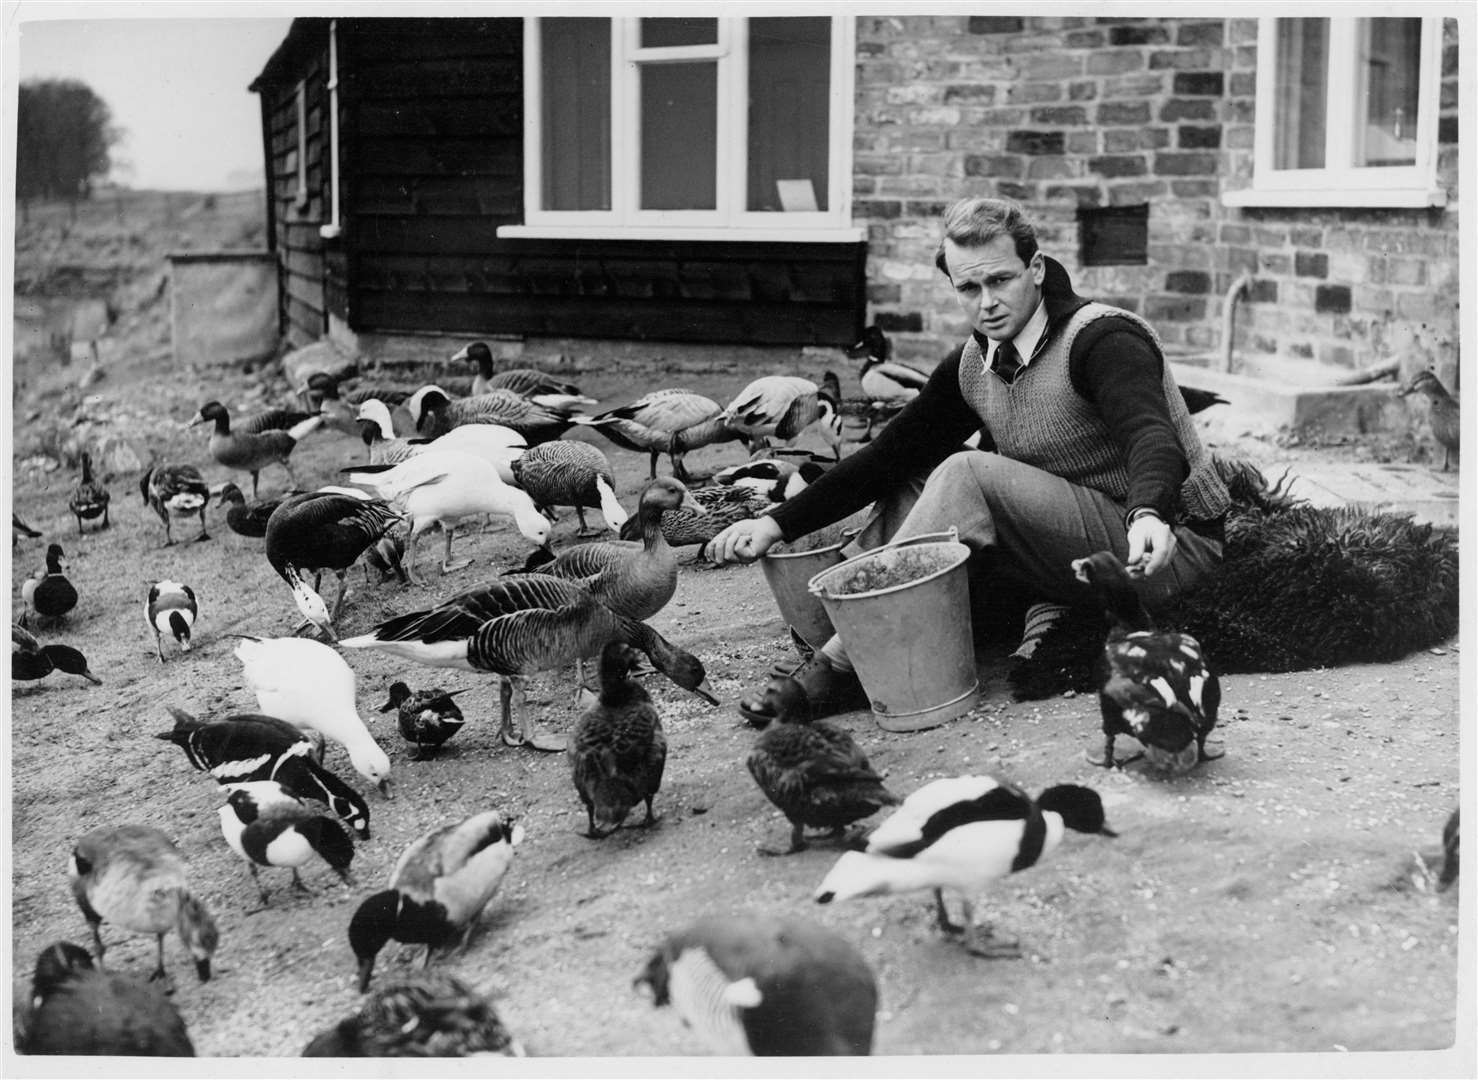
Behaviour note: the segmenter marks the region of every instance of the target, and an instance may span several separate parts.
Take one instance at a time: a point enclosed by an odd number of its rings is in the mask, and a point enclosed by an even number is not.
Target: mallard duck
[[[429,438],[435,438],[461,425],[472,423],[491,423],[511,428],[524,436],[530,446],[559,437],[572,426],[575,409],[549,408],[511,390],[500,389],[472,397],[452,399],[440,386],[429,385],[418,389],[407,403],[418,433]]]
[[[1019,945],[994,938],[989,926],[974,926],[972,897],[996,880],[1034,865],[1058,846],[1066,829],[1111,837],[1118,835],[1105,825],[1101,799],[1093,789],[1069,784],[1047,788],[1035,801],[1020,789],[987,776],[964,776],[935,780],[909,795],[900,807],[869,836],[865,850],[844,852],[816,890],[815,900],[822,904],[859,896],[884,895],[933,889],[938,927],[945,933],[959,936],[970,953],[990,958],[1020,956]],[[962,893],[964,923],[955,925],[949,918],[943,893],[946,888]]]
[[[44,569],[34,572],[22,585],[22,598],[29,611],[21,616],[24,624],[29,612],[53,620],[61,619],[75,607],[78,601],[78,592],[65,574],[64,553],[60,545],[52,542],[48,547]]]
[[[404,536],[401,531],[395,530],[387,533],[366,550],[363,559],[367,582],[369,569],[373,568],[377,574],[377,582],[383,583],[395,577],[401,584],[406,584],[410,581],[404,565],[405,545]]]
[[[267,524],[273,512],[292,494],[303,494],[299,491],[274,498],[254,500],[249,504],[239,486],[232,482],[226,482],[216,493],[217,505],[227,507],[226,520],[229,528],[239,535],[254,538],[261,538],[265,536]]]
[[[438,748],[458,732],[465,722],[462,712],[452,698],[467,692],[467,688],[447,692],[438,687],[427,690],[413,692],[404,681],[393,681],[388,688],[388,701],[377,711],[384,713],[396,709],[399,730],[404,739],[416,747],[415,760],[424,760],[433,756]]]
[[[340,642],[346,648],[372,648],[427,666],[492,672],[502,676],[500,736],[507,745],[528,745],[540,750],[563,751],[565,741],[526,726],[523,686],[530,675],[559,668],[598,654],[608,640],[619,639],[643,651],[658,670],[678,685],[717,705],[698,658],[670,643],[646,623],[616,615],[577,584],[544,574],[519,574],[498,579],[452,597],[435,609],[407,613],[378,624],[370,633]]]
[[[467,946],[474,922],[494,896],[523,837],[523,827],[495,809],[426,832],[404,850],[389,877],[388,888],[365,899],[352,917],[348,929],[349,941],[357,961],[359,992],[367,992],[377,955],[390,940],[427,946],[423,968],[431,963],[433,950]]]
[[[500,389],[512,390],[542,405],[555,408],[570,408],[596,404],[596,399],[584,395],[575,385],[558,380],[544,372],[530,368],[513,368],[495,374],[492,353],[486,344],[480,341],[469,344],[451,358],[452,362],[469,361],[478,367],[478,374],[473,380],[470,391],[474,397]]]
[[[259,472],[269,464],[280,464],[287,472],[293,487],[298,486],[289,458],[298,441],[323,423],[322,415],[292,413],[281,410],[258,415],[241,422],[233,433],[228,410],[217,401],[206,402],[190,422],[191,426],[214,421],[214,428],[209,440],[209,449],[216,461],[225,467],[250,472],[253,484],[253,499],[257,498]],[[284,428],[277,425],[290,421],[292,426]]]
[[[44,534],[31,527],[24,522],[13,512],[12,519],[13,535],[12,533],[13,547],[22,537],[29,538],[37,538]]]
[[[351,883],[348,873],[355,852],[351,839],[334,819],[317,812],[290,794],[277,781],[259,781],[236,786],[218,811],[222,833],[228,844],[247,864],[265,908],[269,898],[268,890],[261,884],[258,866],[291,868],[293,888],[306,893],[298,870],[317,855],[347,884]]]
[[[578,582],[601,602],[620,615],[646,620],[664,608],[676,591],[678,572],[676,555],[663,534],[661,526],[665,515],[688,505],[686,486],[674,478],[658,478],[647,483],[640,494],[635,519],[640,540],[596,541],[564,549],[554,559],[538,565],[538,572]]]
[[[491,1000],[451,974],[433,970],[403,977],[371,993],[359,1010],[314,1038],[303,1052],[303,1057],[389,1057],[440,1058],[495,1055],[525,1057],[523,1048],[508,1031]]]
[[[296,606],[305,618],[333,640],[335,623],[341,611],[345,595],[347,570],[371,547],[381,540],[402,517],[387,502],[331,491],[315,491],[287,497],[274,511],[267,521],[264,550],[270,565],[291,588]],[[331,615],[318,591],[323,570],[331,570],[338,580],[338,591]],[[304,575],[313,572],[315,580],[310,587]]]
[[[355,770],[389,798],[391,762],[357,713],[355,674],[336,650],[315,640],[293,637],[266,639],[242,635],[233,653],[242,665],[247,688],[253,693],[262,712],[300,728],[314,730],[345,749]]]
[[[634,983],[650,992],[654,1006],[671,1005],[713,1054],[769,1056],[870,1055],[878,1001],[876,978],[858,950],[837,933],[804,919],[745,912],[709,916],[670,936],[657,948]]]
[[[794,680],[778,680],[774,700],[776,715],[757,739],[746,759],[747,769],[768,799],[784,814],[791,825],[790,847],[782,851],[760,847],[761,855],[783,855],[805,850],[804,828],[827,828],[833,837],[841,838],[847,826],[901,800],[888,790],[850,734],[824,720],[812,720],[803,692]]]
[[[256,781],[275,780],[295,797],[323,802],[362,839],[370,839],[369,808],[362,796],[321,764],[323,748],[321,735],[315,738],[283,720],[260,714],[237,714],[215,721],[202,721],[178,708],[169,707],[175,727],[155,737],[181,747],[194,768],[206,772],[225,788]]]
[[[198,614],[198,604],[194,591],[184,584],[167,579],[156,582],[150,587],[145,605],[146,618],[156,637],[156,648],[160,662],[164,662],[161,639],[166,632],[179,643],[182,653],[191,649],[191,633]]]
[[[32,635],[18,624],[12,623],[12,655],[11,676],[13,680],[34,680],[43,678],[55,671],[78,675],[100,686],[103,681],[90,672],[85,656],[74,647],[63,644],[49,644],[44,646]]]
[[[1455,809],[1445,824],[1442,835],[1444,856],[1436,887],[1438,891],[1445,891],[1458,881],[1460,870],[1460,838],[1459,809]]]
[[[684,461],[686,451],[721,442],[742,439],[744,435],[729,424],[718,401],[682,388],[669,388],[651,392],[628,404],[591,417],[574,417],[575,423],[593,427],[617,446],[628,450],[649,452],[650,458],[649,478],[655,478],[658,458],[663,451],[669,454],[674,476],[686,482],[689,478]]]
[[[532,446],[510,465],[515,480],[545,513],[558,506],[574,506],[579,522],[578,536],[590,536],[599,532],[588,527],[583,512],[586,507],[599,508],[608,528],[618,531],[628,518],[615,493],[615,477],[609,461],[597,447],[587,443],[557,439]]]
[[[166,464],[150,467],[140,478],[140,490],[144,503],[153,509],[165,526],[166,532],[165,546],[173,545],[170,518],[182,518],[199,515],[202,530],[196,540],[211,539],[206,530],[205,512],[210,493],[209,487],[197,468],[191,465]]]
[[[1429,419],[1433,436],[1443,451],[1442,471],[1449,471],[1452,456],[1460,449],[1461,420],[1459,403],[1445,387],[1432,369],[1428,368],[1417,373],[1399,392],[1399,396],[1406,397],[1414,393],[1419,393],[1427,397],[1430,404]]]
[[[793,376],[773,375],[754,380],[732,400],[723,413],[729,425],[746,437],[752,451],[760,448],[771,435],[789,443],[814,426],[832,449],[835,457],[840,459],[841,419],[839,396],[834,390],[828,391],[811,380]],[[829,373],[832,388],[837,385],[835,376]]]
[[[155,935],[157,943],[157,965],[150,979],[167,980],[164,958],[164,937],[173,929],[192,958],[201,983],[211,978],[211,961],[219,942],[219,930],[209,910],[191,891],[187,863],[177,846],[159,829],[138,823],[97,827],[77,841],[69,860],[69,879],[73,895],[90,929],[100,967],[105,953],[99,927],[105,921],[133,933]]]
[[[101,529],[109,528],[109,508],[110,492],[93,478],[91,454],[85,451],[81,454],[81,476],[69,499],[68,506],[77,519],[79,536],[83,531],[82,522],[102,516]]]
[[[862,393],[869,403],[866,429],[859,442],[871,441],[874,426],[880,416],[891,416],[916,397],[927,382],[928,376],[915,368],[891,359],[892,343],[880,328],[870,325],[864,330],[863,337],[845,352],[850,359],[863,358],[859,376]]]
[[[178,1010],[158,988],[123,976],[97,970],[86,950],[70,942],[57,942],[47,947],[38,957],[29,1001],[19,1004],[24,1018],[18,1025],[15,1049],[19,1054],[135,1057],[144,1056],[194,1056],[194,1048]]]
[[[1110,622],[1108,637],[1095,669],[1105,740],[1101,760],[1092,754],[1090,760],[1107,768],[1120,764],[1112,755],[1116,735],[1127,735],[1142,742],[1146,759],[1156,768],[1174,775],[1184,775],[1200,762],[1222,756],[1218,746],[1207,752],[1206,742],[1217,721],[1221,693],[1218,677],[1208,666],[1198,642],[1188,635],[1156,631],[1132,584],[1128,571],[1113,553],[1104,551],[1071,563],[1076,578],[1090,587]]]
[[[343,470],[351,481],[372,488],[382,497],[400,504],[411,521],[406,570],[413,584],[424,585],[415,568],[415,549],[419,535],[439,525],[445,533],[446,543],[442,569],[445,574],[470,565],[471,559],[451,562],[451,551],[456,525],[465,518],[482,513],[511,517],[520,533],[538,547],[547,546],[550,524],[538,511],[528,493],[503,482],[494,466],[474,455],[458,449],[422,452],[394,466],[353,466]]]
[[[667,755],[667,743],[658,714],[645,690],[629,676],[639,654],[620,640],[607,643],[600,656],[601,688],[598,699],[577,721],[568,750],[574,785],[587,812],[589,838],[600,839],[620,827],[636,803],[644,802],[647,810],[643,825],[654,824],[653,800],[660,787]]]

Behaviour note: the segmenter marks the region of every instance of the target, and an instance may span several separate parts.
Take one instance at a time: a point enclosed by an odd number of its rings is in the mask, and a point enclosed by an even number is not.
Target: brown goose
[[[645,653],[660,673],[713,704],[719,704],[708,688],[701,660],[672,644],[644,622],[617,615],[574,582],[542,574],[519,574],[503,577],[452,597],[436,608],[404,614],[380,623],[370,633],[341,641],[344,648],[370,648],[428,666],[487,671],[503,676],[501,737],[508,745],[529,745],[542,750],[564,750],[565,739],[531,731],[524,716],[525,683],[530,676],[569,665],[599,653],[608,640],[621,640]]]
[[[538,572],[575,581],[616,613],[635,619],[648,619],[667,605],[676,590],[678,572],[676,554],[663,535],[662,524],[666,514],[688,505],[688,490],[679,480],[664,477],[648,482],[639,497],[636,524],[640,540],[597,541],[565,549],[556,558],[537,567]]]
[[[209,441],[210,452],[217,462],[227,467],[249,472],[253,483],[253,499],[257,499],[259,472],[269,464],[279,464],[286,470],[294,488],[298,485],[288,457],[300,439],[323,423],[322,415],[291,413],[281,410],[253,417],[241,422],[233,433],[228,410],[216,400],[206,403],[190,422],[191,426],[213,421],[215,425]],[[274,426],[296,416],[304,416],[286,429]]]
[[[554,506],[574,506],[579,520],[579,536],[596,535],[599,531],[588,528],[583,512],[586,507],[599,508],[609,529],[619,530],[629,517],[616,498],[614,473],[604,453],[589,443],[558,439],[530,446],[510,467],[517,482],[546,514]]]
[[[732,427],[722,415],[723,408],[712,399],[685,389],[671,388],[651,392],[631,403],[589,418],[577,417],[575,423],[594,427],[613,443],[623,449],[648,452],[650,456],[649,478],[655,478],[658,458],[663,451],[669,454],[674,476],[687,482],[689,478],[684,462],[685,451],[716,443],[743,439],[743,434]]]

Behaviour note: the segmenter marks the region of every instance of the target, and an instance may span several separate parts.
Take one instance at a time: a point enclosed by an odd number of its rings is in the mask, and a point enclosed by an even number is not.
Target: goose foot
[[[208,533],[203,532],[195,538],[193,542],[198,542],[207,541],[213,538]]]
[[[988,959],[1019,959],[1023,954],[1019,941],[1000,939],[993,935],[991,927],[987,925],[971,927],[962,939],[962,944],[966,951],[975,956]]]
[[[470,557],[452,562],[443,561],[442,566],[443,573],[451,573],[455,571],[471,565],[473,560]]]
[[[567,739],[563,736],[556,735],[541,728],[536,728],[529,732],[520,732],[508,726],[501,733],[502,741],[509,747],[523,747],[549,753],[563,752],[567,747]]]
[[[1219,740],[1208,740],[1201,747],[1199,753],[1199,760],[1203,762],[1217,760],[1225,756],[1226,752],[1224,743]]]

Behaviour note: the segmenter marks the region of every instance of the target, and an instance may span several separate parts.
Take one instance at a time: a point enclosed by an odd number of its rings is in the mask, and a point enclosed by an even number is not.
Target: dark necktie
[[[1018,353],[1011,341],[1006,340],[998,343],[994,360],[995,370],[999,377],[1008,384],[1011,384],[1022,366]]]

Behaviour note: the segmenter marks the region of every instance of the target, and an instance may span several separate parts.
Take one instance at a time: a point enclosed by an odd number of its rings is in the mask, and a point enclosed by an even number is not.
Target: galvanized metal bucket
[[[836,543],[809,551],[802,551],[767,554],[760,559],[762,571],[782,617],[794,633],[814,649],[819,649],[834,633],[833,625],[822,602],[808,590],[808,584],[819,572],[843,562],[841,550],[856,533],[844,533]]]
[[[966,562],[971,552],[952,529],[889,543],[828,568],[811,579],[807,590],[822,603],[868,696],[878,725],[889,731],[916,731],[944,724],[970,710],[978,687]]]

